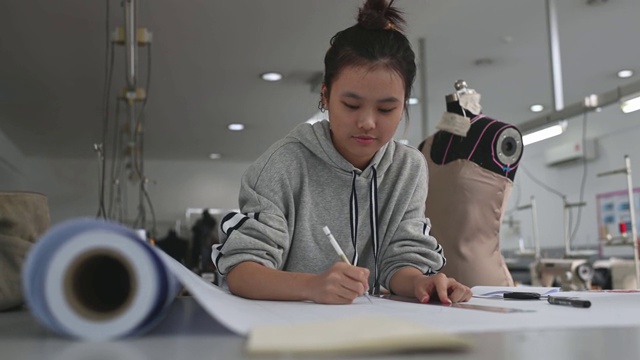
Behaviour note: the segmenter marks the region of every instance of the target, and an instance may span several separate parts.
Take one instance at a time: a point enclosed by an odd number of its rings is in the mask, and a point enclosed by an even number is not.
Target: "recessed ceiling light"
[[[283,76],[282,74],[275,72],[268,72],[261,74],[261,78],[266,81],[269,81],[273,82],[281,80]]]
[[[219,159],[221,158],[221,154],[217,153],[211,153],[209,156],[210,159],[214,160]]]
[[[624,70],[620,70],[617,74],[618,77],[621,78],[628,78],[634,75],[634,73],[632,70],[626,69]]]
[[[533,112],[540,112],[544,110],[544,106],[539,104],[535,104],[531,106],[530,109]]]
[[[242,124],[237,123],[233,123],[228,125],[228,129],[232,131],[240,131],[244,129],[244,125]]]
[[[411,96],[408,100],[408,104],[411,105],[415,105],[419,103],[419,102],[418,98],[412,97]]]

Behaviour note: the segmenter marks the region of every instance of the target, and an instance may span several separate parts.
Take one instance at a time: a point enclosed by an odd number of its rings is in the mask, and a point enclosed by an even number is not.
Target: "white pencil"
[[[323,229],[324,232],[328,237],[332,246],[343,262],[348,263],[346,264],[352,265],[337,242],[336,240],[331,233],[329,228],[326,226],[324,226]],[[365,290],[364,295],[370,303],[372,303],[371,298],[370,300],[369,295]]]
[[[341,259],[343,261],[350,265],[352,265],[351,263],[346,256],[327,226],[326,226],[322,228],[324,232],[328,237],[332,246]]]

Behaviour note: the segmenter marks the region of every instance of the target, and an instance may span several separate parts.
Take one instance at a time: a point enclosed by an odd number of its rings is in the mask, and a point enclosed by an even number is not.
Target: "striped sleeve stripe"
[[[423,235],[428,236],[429,236],[431,228],[431,226],[429,224],[425,223],[423,225]]]
[[[427,268],[429,269],[425,272],[425,275],[430,276],[434,275],[438,272],[434,272],[431,268]]]
[[[223,244],[217,244],[212,247],[212,258],[214,258],[215,256],[214,262],[217,272],[221,275],[225,275],[218,269],[220,269],[219,265],[219,261],[222,256],[222,250]],[[216,280],[219,278],[217,276]]]
[[[438,243],[435,249],[435,250],[438,254],[443,255],[443,249],[441,245],[439,244]]]
[[[219,271],[219,267],[218,263],[220,259],[223,255],[223,250],[224,246],[227,242],[229,237],[233,231],[239,229],[244,223],[246,221],[252,218],[257,220],[259,216],[259,213],[250,213],[244,214],[235,212],[231,212],[226,215],[222,220],[220,225],[223,232],[227,238],[222,244],[214,245],[213,250],[213,256],[215,256],[215,265],[221,275],[225,275]]]
[[[236,213],[233,212],[226,215],[223,219],[221,223],[221,228],[224,234],[228,236],[235,230],[239,229],[246,220],[252,218],[257,220],[259,213],[250,213],[246,214]]]

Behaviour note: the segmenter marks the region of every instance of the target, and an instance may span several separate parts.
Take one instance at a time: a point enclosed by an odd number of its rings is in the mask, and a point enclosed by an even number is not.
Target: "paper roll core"
[[[110,320],[124,313],[132,304],[138,288],[137,279],[129,260],[117,252],[107,249],[94,249],[79,256],[69,265],[64,277],[64,294],[71,308],[79,315],[89,320],[100,321]]]

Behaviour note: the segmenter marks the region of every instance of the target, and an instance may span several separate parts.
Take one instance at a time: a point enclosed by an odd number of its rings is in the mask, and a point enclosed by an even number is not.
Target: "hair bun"
[[[358,20],[358,25],[371,30],[396,30],[402,32],[404,27],[405,21],[402,16],[402,12],[398,9],[392,6],[394,0],[391,0],[388,4],[386,0],[367,0],[363,6],[359,9]]]

